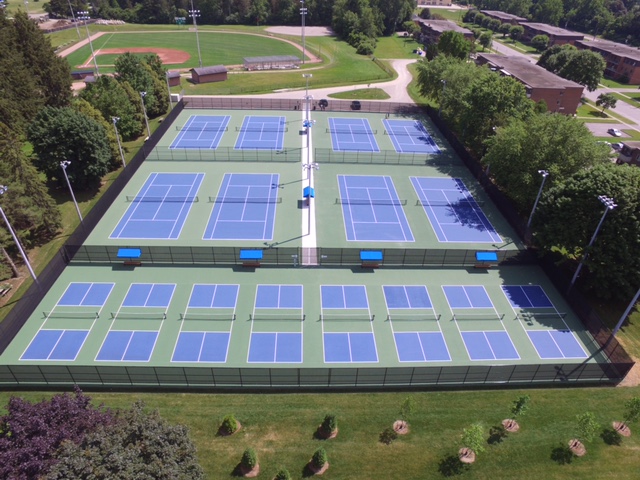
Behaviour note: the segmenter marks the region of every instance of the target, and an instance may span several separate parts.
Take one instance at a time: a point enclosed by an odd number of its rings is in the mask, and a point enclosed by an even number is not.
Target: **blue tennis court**
[[[96,357],[96,361],[129,362],[148,362],[155,346],[159,331],[131,331],[113,330],[108,333]]]
[[[420,121],[412,120],[390,120],[384,119],[383,123],[385,127],[385,134],[389,135],[395,149],[399,153],[414,153],[439,154],[441,151],[424,126]]]
[[[321,285],[321,295],[322,309],[368,309],[369,305],[365,286],[361,285]]]
[[[347,241],[395,242],[413,242],[414,238],[403,209],[407,201],[399,199],[398,195],[391,177],[387,176],[372,176],[338,175],[340,197],[336,202],[342,205],[343,217]]]
[[[109,238],[114,239],[178,239],[193,203],[198,201],[197,193],[204,178],[204,173],[152,173],[136,196],[126,198],[131,204],[111,234]]]
[[[89,333],[89,330],[72,330],[68,329],[62,330],[43,330],[38,332],[32,340],[20,359],[21,360],[56,361],[71,361],[75,360]]]
[[[230,116],[221,116],[191,115],[184,126],[178,128],[179,132],[169,148],[172,149],[215,149],[217,148],[224,133],[228,128],[228,124],[230,120]]]
[[[278,196],[279,174],[255,174],[227,173],[223,179],[217,197],[211,199],[214,206],[203,236],[204,240],[272,240],[274,235],[276,206],[281,200]]]
[[[176,285],[172,284],[135,283],[134,283],[130,287],[122,303],[122,307],[135,307],[158,308],[166,308],[170,304]]]
[[[58,302],[57,306],[80,306],[103,307],[115,284],[113,283],[97,283],[72,282],[68,286],[64,293]]]
[[[411,177],[412,184],[422,206],[440,242],[502,243],[501,238],[469,191],[461,180],[456,178]]]
[[[380,152],[375,136],[375,131],[371,127],[367,119],[363,118],[329,118],[329,128],[327,133],[331,133],[332,145],[334,151],[353,151],[376,152]]]
[[[238,130],[239,132],[234,149],[239,150],[282,150],[284,143],[284,135],[287,130],[286,123],[286,118],[283,116],[246,116],[243,121],[243,125]]]
[[[512,307],[520,310],[518,317],[526,331],[528,336],[541,359],[587,358],[588,356],[584,349],[564,320],[564,315],[557,310],[542,288],[537,285],[506,285],[501,287]]]
[[[177,341],[172,358],[171,362],[192,362],[225,363],[227,358],[230,336],[230,332],[181,332]]]
[[[388,317],[393,333],[398,358],[399,362],[420,362],[451,361],[450,355],[429,295],[425,285],[385,285],[383,291],[388,313]]]
[[[302,363],[302,333],[298,332],[252,332],[249,350],[248,363]]]
[[[188,304],[188,308],[210,309],[220,309],[229,308],[233,309],[236,307],[239,285],[235,284],[194,284]]]

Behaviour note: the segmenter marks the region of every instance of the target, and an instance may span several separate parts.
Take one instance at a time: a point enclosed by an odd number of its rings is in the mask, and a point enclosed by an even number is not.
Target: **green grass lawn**
[[[634,88],[635,86],[624,83],[619,82],[611,79],[603,78],[599,83],[603,85],[610,88]]]
[[[27,6],[25,8],[25,2],[22,0],[5,0],[6,9],[9,14],[13,14],[15,12],[19,10],[26,11],[30,14],[41,14],[45,13],[43,7],[46,2],[42,0],[36,1],[32,0],[28,2]]]
[[[594,413],[603,430],[622,417],[624,401],[640,393],[640,388],[565,389],[486,391],[432,392],[412,393],[416,406],[409,420],[411,432],[387,446],[378,441],[379,434],[399,417],[400,406],[408,393],[230,394],[92,394],[94,403],[114,408],[130,406],[133,401],[140,399],[171,422],[186,424],[197,447],[199,460],[209,479],[229,479],[245,448],[256,448],[263,478],[270,480],[280,466],[286,466],[296,480],[301,478],[304,467],[314,451],[322,445],[327,451],[330,467],[323,479],[424,479],[443,478],[438,466],[442,460],[457,453],[462,429],[479,420],[485,427],[485,439],[489,437],[488,429],[509,416],[511,403],[524,393],[531,396],[530,408],[520,420],[521,429],[495,445],[487,444],[474,465],[460,478],[477,479],[559,480],[591,478],[595,479],[614,478],[622,480],[637,478],[637,452],[640,447],[640,429],[632,425],[633,435],[618,446],[609,446],[599,437],[586,444],[587,455],[562,466],[552,459],[552,451],[575,436],[575,415],[589,411]],[[335,439],[324,441],[314,440],[314,433],[326,413],[336,414],[339,432]],[[243,428],[232,437],[216,437],[223,415],[234,413]],[[34,401],[51,394],[32,392],[19,395]],[[9,393],[0,393],[0,404],[6,405]]]
[[[519,41],[515,41],[510,38],[504,38],[500,35],[498,36],[494,36],[494,41],[498,41],[498,42],[503,44],[508,47],[516,49],[521,52],[533,55],[539,55],[539,52],[534,48]]]
[[[374,54],[377,58],[386,59],[405,59],[418,58],[416,54],[412,51],[418,48],[422,48],[422,45],[417,42],[411,37],[400,37],[396,35],[388,37],[382,37],[378,39],[377,45]]]
[[[431,8],[430,11],[432,15],[436,14],[441,16],[448,20],[456,22],[462,22],[462,18],[463,18],[467,10],[460,10],[458,9],[454,10],[450,10],[442,8]],[[418,9],[417,14],[419,15],[421,9]]]
[[[369,89],[360,89],[342,92],[328,95],[331,98],[353,100],[385,100],[391,98],[384,90],[376,88],[371,88]]]
[[[613,92],[612,95],[617,99],[635,107],[640,107],[640,93],[628,93],[620,94],[622,93]]]

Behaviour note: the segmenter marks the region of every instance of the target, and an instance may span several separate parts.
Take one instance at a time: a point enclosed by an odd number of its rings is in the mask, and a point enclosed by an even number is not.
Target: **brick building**
[[[502,23],[507,23],[515,26],[516,25],[526,22],[528,22],[528,19],[507,13],[499,11],[487,10],[481,10],[481,13],[490,18],[499,20]]]
[[[421,29],[421,43],[427,44],[432,43],[437,43],[442,34],[447,31],[455,31],[460,33],[471,42],[474,38],[473,32],[465,28],[461,27],[455,23],[447,20],[434,20],[422,19],[418,17],[414,17],[414,20]]]
[[[194,68],[190,69],[192,76],[192,82],[197,84],[202,83],[218,82],[227,80],[227,74],[228,70],[222,65],[215,66],[203,67],[198,68]]]
[[[576,41],[575,46],[580,49],[588,49],[601,54],[606,62],[605,76],[617,80],[623,80],[633,85],[640,85],[640,48],[627,45],[599,39],[596,41]]]
[[[557,27],[541,23],[521,23],[524,29],[523,41],[530,42],[532,38],[538,35],[546,35],[549,39],[549,46],[567,44],[574,44],[576,41],[584,39],[584,34],[567,30]]]
[[[577,83],[562,78],[530,62],[525,58],[513,56],[504,56],[496,54],[487,54],[479,53],[476,62],[480,65],[486,65],[492,70],[500,74],[510,76],[524,84],[529,98],[535,102],[544,100],[547,105],[548,111],[571,115],[575,114],[580,103],[584,87]]]

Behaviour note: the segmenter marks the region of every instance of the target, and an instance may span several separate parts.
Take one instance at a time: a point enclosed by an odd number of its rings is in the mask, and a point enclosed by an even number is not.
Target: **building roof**
[[[583,46],[586,48],[603,51],[612,54],[637,61],[640,61],[640,47],[635,47],[610,41],[597,39],[597,41],[577,41],[579,45]]]
[[[249,57],[244,57],[244,63],[264,63],[287,62],[301,62],[301,58],[291,55],[282,55],[278,56],[271,56]]]
[[[465,28],[461,27],[455,23],[448,20],[435,20],[416,18],[416,20],[432,30],[439,33],[443,33],[452,30],[460,33],[468,35],[474,33],[469,30]]]
[[[169,71],[166,73],[166,77],[169,78],[176,78],[180,77],[180,72],[178,71]]]
[[[217,65],[215,66],[210,66],[206,67],[194,68],[190,69],[191,72],[194,72],[199,75],[204,75],[222,73],[227,73],[227,68],[222,65]]]
[[[517,56],[506,56],[495,54],[486,54],[480,53],[476,56],[486,59],[490,65],[504,73],[512,76],[527,85],[533,88],[583,88],[583,86],[575,82],[568,80],[562,78],[531,62],[525,58]]]
[[[511,14],[499,11],[487,10],[481,10],[481,13],[494,17],[501,20],[509,21],[528,22],[528,19]]]
[[[537,30],[545,33],[549,35],[558,36],[563,37],[561,36],[579,37],[584,38],[584,34],[568,30],[542,23],[534,23],[528,22],[523,25],[524,28],[530,27]]]
[[[624,141],[620,142],[622,143],[631,149],[639,149],[640,151],[640,141]]]

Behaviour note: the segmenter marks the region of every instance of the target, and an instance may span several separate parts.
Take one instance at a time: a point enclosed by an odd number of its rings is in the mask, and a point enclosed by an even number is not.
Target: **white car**
[[[618,137],[622,136],[622,132],[618,129],[614,128],[612,128],[607,131],[607,132],[613,136]]]
[[[611,144],[611,146],[614,150],[619,151],[623,148],[623,144],[621,143],[615,143]]]

